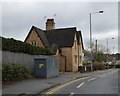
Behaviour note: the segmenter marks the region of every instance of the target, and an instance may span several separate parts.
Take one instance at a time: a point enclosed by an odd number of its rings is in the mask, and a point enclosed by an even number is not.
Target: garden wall
[[[22,53],[17,53],[6,51],[2,51],[2,64],[9,64],[7,63],[12,64],[23,64],[31,70],[33,71],[34,63],[34,58],[45,58],[49,56],[45,55],[33,55]],[[48,55],[51,56],[53,55]],[[1,54],[1,50],[0,52]]]

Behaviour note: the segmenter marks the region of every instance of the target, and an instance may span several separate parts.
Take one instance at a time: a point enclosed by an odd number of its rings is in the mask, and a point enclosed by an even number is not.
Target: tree
[[[96,47],[94,43],[92,43],[92,50],[93,62],[107,62],[107,58],[108,60],[107,56],[106,52],[107,54],[107,48],[102,45],[98,44],[100,45],[97,45],[97,50],[96,52]],[[88,50],[90,47],[91,46],[88,46]]]

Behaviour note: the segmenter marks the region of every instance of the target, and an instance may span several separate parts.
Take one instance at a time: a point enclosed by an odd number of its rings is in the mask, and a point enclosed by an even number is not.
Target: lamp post
[[[88,14],[90,15],[90,46],[91,56],[90,60],[91,58],[91,71],[93,71],[93,67],[92,60],[93,59],[92,54],[92,27],[91,29],[92,21],[91,23],[92,17],[91,19],[92,15],[92,14],[103,13],[103,11],[100,11],[92,13]]]
[[[106,39],[107,43],[106,42],[107,46],[107,61],[109,61],[108,58],[108,49],[109,51],[108,44],[108,38]],[[114,53],[114,49],[115,47],[113,45],[113,55]],[[113,40],[114,40],[114,38],[110,38]]]
[[[106,62],[108,62],[108,38],[106,39],[107,41],[106,45],[107,43],[107,58]]]
[[[97,51],[98,47],[98,40],[96,38],[95,43],[96,41],[95,48],[97,54],[98,49]]]
[[[114,49],[115,47],[113,45],[113,57],[114,69],[115,67],[114,56]],[[114,40],[114,38],[111,39]]]

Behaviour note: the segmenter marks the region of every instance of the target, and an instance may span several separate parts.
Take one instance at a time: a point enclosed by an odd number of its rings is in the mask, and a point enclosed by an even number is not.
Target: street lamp
[[[113,45],[113,57],[114,69],[115,67],[114,56],[114,49],[115,47]],[[111,39],[114,40],[114,38]]]
[[[88,14],[90,15],[90,45],[91,57],[91,71],[93,71],[92,58],[93,58],[92,55],[92,27],[91,29],[92,22],[91,24],[92,17],[91,19],[92,14],[103,13],[103,11],[100,11],[92,13]]]
[[[113,56],[114,54],[114,45],[113,47]],[[111,39],[114,40],[114,38]]]
[[[108,46],[108,37],[107,40],[107,62],[108,60],[108,49],[109,51]],[[113,45],[113,55],[114,53],[114,49],[115,47]],[[114,38],[110,38],[113,40],[114,40]]]
[[[108,37],[107,40],[107,58],[106,62],[108,62]]]

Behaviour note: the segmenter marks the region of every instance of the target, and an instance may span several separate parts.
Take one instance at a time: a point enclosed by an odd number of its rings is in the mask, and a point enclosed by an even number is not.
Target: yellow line
[[[52,94],[66,86],[71,84],[77,81],[88,78],[90,77],[85,77],[83,78],[77,79],[64,84],[57,87],[53,89],[46,93],[47,94]]]

